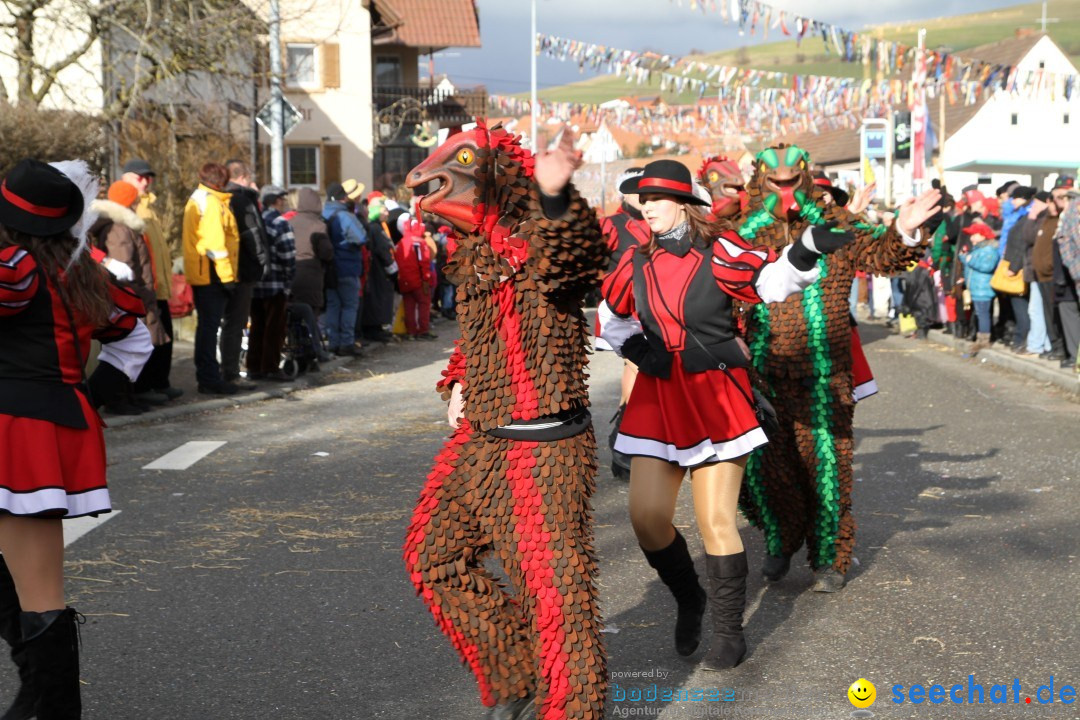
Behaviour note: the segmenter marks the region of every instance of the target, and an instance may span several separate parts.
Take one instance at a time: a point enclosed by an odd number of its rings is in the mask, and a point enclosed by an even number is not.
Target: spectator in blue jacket
[[[337,279],[336,288],[327,288],[325,323],[331,352],[340,355],[360,355],[360,350],[355,344],[355,333],[356,319],[360,308],[361,288],[361,278],[363,274],[363,247],[368,241],[367,234],[356,215],[347,207],[346,202],[355,201],[361,196],[365,186],[353,180],[346,180],[345,183],[332,183],[327,189],[327,200],[323,209],[323,215],[334,250]]]
[[[991,317],[991,304],[995,296],[995,291],[991,286],[991,279],[998,264],[998,245],[995,232],[988,224],[976,222],[964,228],[963,232],[971,236],[972,246],[969,251],[961,255],[964,271],[965,286],[970,294],[977,321],[977,332],[975,345],[971,348],[973,353],[990,345]]]

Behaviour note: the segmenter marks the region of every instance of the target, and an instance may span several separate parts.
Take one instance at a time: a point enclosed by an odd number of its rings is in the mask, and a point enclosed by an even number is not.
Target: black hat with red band
[[[813,175],[813,183],[831,196],[834,202],[839,206],[843,207],[847,205],[850,198],[847,192],[833,185],[831,181],[824,172],[817,171]]]
[[[64,174],[50,165],[31,159],[23,159],[0,182],[0,224],[15,231],[35,236],[46,237],[58,234],[70,229],[81,218],[84,207],[84,198],[78,187]]]
[[[711,203],[694,194],[693,178],[689,169],[681,163],[673,160],[657,160],[646,165],[641,174],[630,178],[621,183],[618,189],[623,195],[653,193],[673,196],[691,204],[709,206]]]

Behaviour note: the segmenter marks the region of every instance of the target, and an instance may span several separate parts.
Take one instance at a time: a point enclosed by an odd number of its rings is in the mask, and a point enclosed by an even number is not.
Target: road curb
[[[263,390],[231,396],[218,397],[171,407],[165,407],[134,416],[106,417],[105,421],[108,428],[114,428],[174,419],[201,413],[246,405],[271,399],[279,399],[295,392],[319,386],[318,382],[313,382],[311,375],[305,375],[296,381],[267,390]],[[351,358],[339,357],[320,364],[320,376],[341,368]]]
[[[1018,356],[1010,352],[991,347],[979,351],[977,358],[1012,372],[1023,375],[1035,380],[1053,385],[1080,398],[1080,374],[1061,369],[1045,366],[1041,360],[1033,360]],[[927,337],[930,341],[964,352],[969,350],[971,343],[945,334],[939,330],[930,330]]]

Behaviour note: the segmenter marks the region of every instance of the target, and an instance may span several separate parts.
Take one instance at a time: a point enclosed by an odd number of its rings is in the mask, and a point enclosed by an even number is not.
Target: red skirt
[[[0,513],[24,516],[74,517],[111,512],[111,506],[106,480],[106,453],[101,420],[85,398],[79,394],[88,429],[78,429],[62,426],[48,421],[0,414],[0,440],[4,449],[0,459]]]
[[[719,369],[698,373],[685,372],[676,353],[669,380],[639,373],[623,416],[614,449],[627,455],[653,457],[686,467],[738,458],[767,443],[764,431],[760,428],[753,408],[728,375]],[[747,395],[752,397],[751,384],[745,369],[730,369]]]

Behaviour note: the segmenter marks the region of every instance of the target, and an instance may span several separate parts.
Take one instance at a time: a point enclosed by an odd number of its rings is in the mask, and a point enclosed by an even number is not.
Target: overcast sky
[[[753,37],[739,38],[737,26],[723,24],[719,13],[690,11],[690,0],[682,0],[682,8],[670,0],[536,0],[538,32],[631,50],[651,50],[683,56],[693,49],[712,51],[762,43],[760,31]],[[530,0],[478,0],[483,47],[476,49],[451,48],[435,56],[435,73],[447,73],[458,86],[486,85],[489,93],[508,94],[530,90]],[[853,30],[875,24],[945,16],[1016,5],[1018,0],[771,0],[770,5]],[[538,58],[538,83],[541,88],[565,84],[594,76],[588,72],[582,76],[573,64],[543,57]],[[779,29],[770,32],[770,41],[779,35]]]

